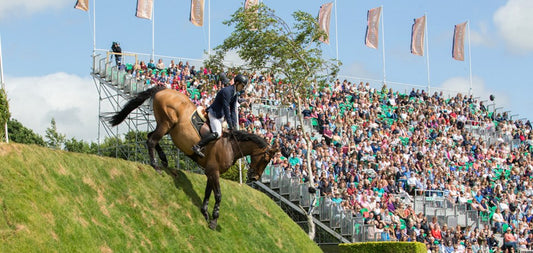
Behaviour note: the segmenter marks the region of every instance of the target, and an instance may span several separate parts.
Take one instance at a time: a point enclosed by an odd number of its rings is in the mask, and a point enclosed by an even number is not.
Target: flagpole
[[[472,72],[471,55],[471,49],[470,32],[470,22],[468,19],[467,23],[468,33],[468,39],[469,63],[469,80],[470,84],[469,91],[469,95],[472,95],[473,90],[472,89]]]
[[[428,91],[427,93],[429,97],[430,94],[430,74],[429,55],[429,40],[428,38],[429,36],[427,28],[428,19],[427,17],[427,13],[425,13],[425,21],[426,19],[424,30],[425,28],[425,35],[426,53],[426,59],[427,71],[428,83],[427,87]]]
[[[381,6],[381,24],[382,42],[382,49],[383,67],[383,81],[384,85],[386,81],[386,73],[385,48],[385,42],[384,25],[384,21],[383,6]]]
[[[338,45],[338,35],[337,24],[338,26],[337,17],[337,0],[335,0],[335,29],[336,37],[335,35],[336,39],[336,58],[337,62],[339,58]]]
[[[93,3],[93,59],[95,55],[96,45],[96,30],[95,25],[96,27],[95,17],[96,17],[95,13],[96,9],[95,4],[96,6],[96,0],[94,0]]]
[[[154,33],[155,24],[154,26],[155,18],[155,5],[152,1],[152,54],[151,59],[155,61],[154,57],[155,51],[155,37]]]
[[[211,2],[212,1],[208,0],[208,20],[209,18],[208,25],[208,56],[212,55],[211,54],[211,17],[210,12]]]
[[[7,93],[5,87],[4,77],[3,72],[3,60],[1,46],[1,36],[0,38],[0,79],[1,87],[3,91],[6,96],[5,98],[7,103]],[[4,125],[5,137],[6,143],[9,143],[8,128],[7,121],[10,119],[7,119]],[[6,108],[5,108],[6,110],[8,109]]]

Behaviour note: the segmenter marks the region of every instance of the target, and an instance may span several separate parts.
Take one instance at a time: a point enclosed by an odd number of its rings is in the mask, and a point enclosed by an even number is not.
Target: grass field
[[[176,176],[156,173],[150,166],[117,159],[52,150],[32,145],[0,144],[0,252],[321,252],[320,248],[272,201],[265,195],[247,186],[222,179],[222,201],[218,228],[214,231],[209,229],[199,210],[205,186],[205,176],[179,171]],[[210,202],[210,213],[214,202],[213,196]]]

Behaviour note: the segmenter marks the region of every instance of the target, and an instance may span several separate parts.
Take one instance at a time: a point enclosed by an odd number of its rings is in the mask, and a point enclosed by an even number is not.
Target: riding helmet
[[[234,84],[241,83],[245,85],[248,83],[248,78],[245,76],[241,74],[237,74],[239,75],[235,76],[234,80]]]

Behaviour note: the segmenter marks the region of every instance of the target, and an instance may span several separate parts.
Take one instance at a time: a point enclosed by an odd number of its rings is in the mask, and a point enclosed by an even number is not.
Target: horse
[[[155,157],[156,150],[164,168],[168,167],[168,160],[159,142],[164,135],[169,134],[175,146],[203,168],[207,181],[201,212],[212,230],[216,229],[221,199],[221,193],[219,179],[220,175],[224,173],[241,157],[250,156],[249,166],[247,183],[259,180],[265,168],[279,148],[270,146],[265,139],[257,135],[237,130],[224,133],[222,137],[206,145],[204,151],[205,157],[201,158],[192,151],[192,146],[201,139],[201,132],[194,125],[192,118],[198,108],[186,95],[173,89],[168,89],[164,87],[156,86],[140,93],[125,104],[121,111],[117,112],[109,119],[109,123],[113,126],[120,124],[130,113],[141,105],[149,98],[153,98],[153,112],[157,124],[155,130],[149,133],[146,142],[151,165],[156,171],[162,172]],[[211,221],[209,221],[208,202],[212,192],[214,192],[215,200]]]

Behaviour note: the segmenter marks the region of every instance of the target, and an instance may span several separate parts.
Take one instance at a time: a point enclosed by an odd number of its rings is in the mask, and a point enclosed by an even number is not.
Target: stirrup
[[[194,145],[192,148],[193,152],[202,158],[206,157],[205,156],[201,151],[201,147],[197,145]]]

